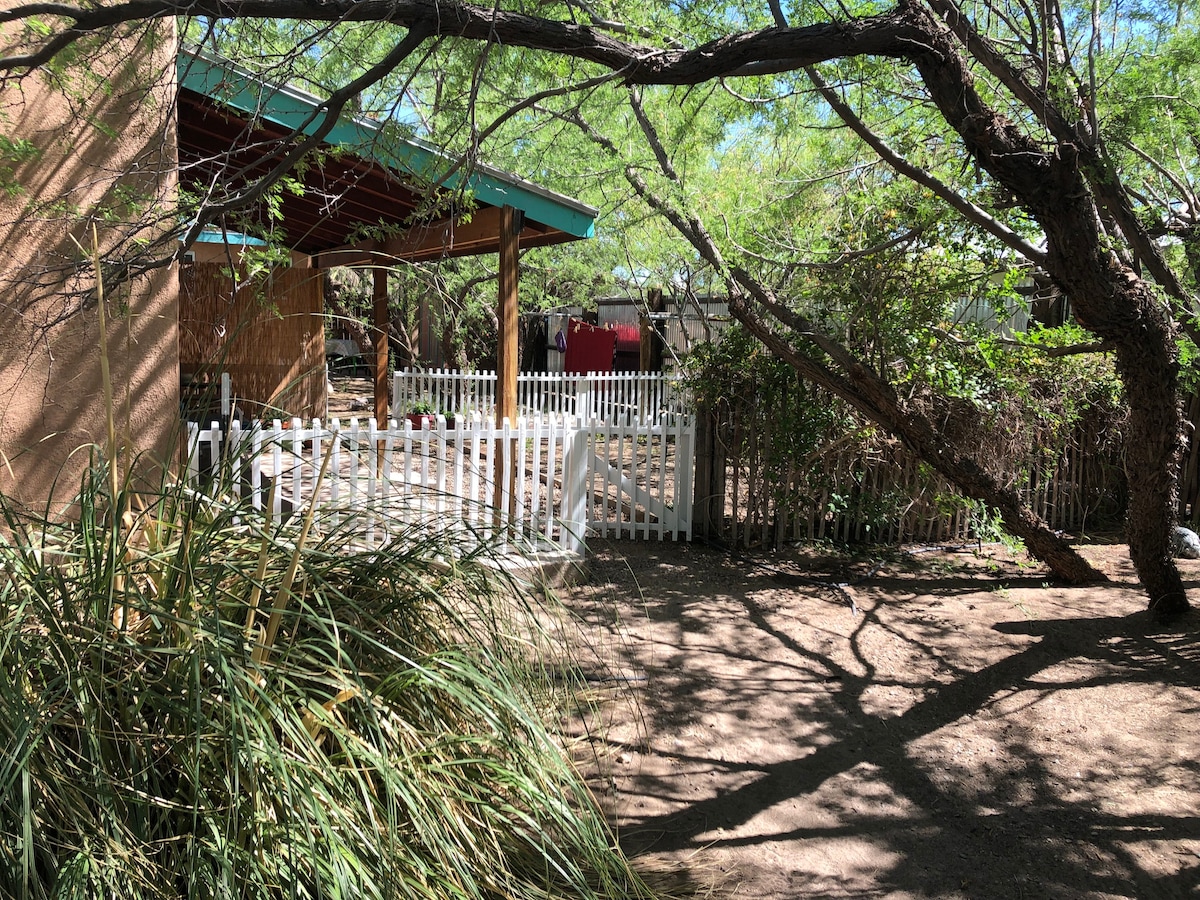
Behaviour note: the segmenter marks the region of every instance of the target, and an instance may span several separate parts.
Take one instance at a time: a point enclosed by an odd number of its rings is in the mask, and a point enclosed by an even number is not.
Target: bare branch
[[[1044,266],[1046,253],[1033,245],[985,210],[963,197],[931,173],[910,163],[896,152],[851,109],[813,67],[806,67],[805,71],[823,97],[843,121],[886,162],[902,175],[929,190],[957,211],[970,222],[982,228],[1036,264]]]
[[[626,23],[604,18],[590,3],[583,0],[570,0],[570,5],[578,7],[587,15],[593,27],[616,34],[625,35],[635,35],[641,38],[662,38],[651,29],[643,26],[631,26]],[[682,45],[675,41],[667,39],[668,45],[678,49],[682,49]]]
[[[1047,84],[1050,49],[1048,45],[1050,29],[1043,23],[1043,45],[1041,52],[1044,73],[1041,85],[1035,87],[1020,69],[1016,66],[973,26],[968,18],[953,0],[925,0],[945,21],[952,32],[962,43],[973,58],[977,60],[1009,90],[1058,140],[1091,142],[1096,136],[1089,132],[1085,121],[1077,122],[1068,117],[1050,98]]]
[[[399,43],[378,62],[361,75],[332,93],[328,99],[318,104],[308,116],[293,132],[298,135],[323,114],[320,124],[309,134],[296,142],[274,167],[246,190],[223,202],[207,205],[191,226],[183,240],[184,245],[190,245],[200,234],[204,227],[226,213],[246,206],[260,199],[270,187],[286,175],[309,152],[319,146],[336,124],[345,106],[363,90],[387,76],[425,40],[429,33],[419,29],[411,29]]]
[[[628,91],[630,105],[637,121],[653,152],[665,176],[673,182],[679,184],[679,177],[656,130],[646,114],[642,104],[640,94],[635,87]]]
[[[621,78],[621,72],[611,72],[574,84],[570,84],[542,91],[532,95],[511,106],[474,137],[475,144],[481,144],[504,124],[520,112],[527,109],[540,109],[543,101],[549,98],[587,91]],[[464,157],[459,159],[440,176],[440,180],[444,182],[447,178],[467,164],[468,160]]]
[[[1185,199],[1190,206],[1195,206],[1195,193],[1192,187],[1154,158],[1130,141],[1121,141],[1122,145],[1148,165],[1175,188],[1181,199]]]

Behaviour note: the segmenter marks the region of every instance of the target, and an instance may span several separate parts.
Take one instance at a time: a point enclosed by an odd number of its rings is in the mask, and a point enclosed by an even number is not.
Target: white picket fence
[[[426,523],[441,528],[458,524],[487,541],[542,546],[548,544],[578,553],[589,535],[658,539],[691,539],[695,419],[684,415],[664,415],[653,421],[614,424],[551,416],[502,423],[458,416],[453,429],[439,415],[433,428],[414,429],[410,422],[381,429],[375,422],[276,422],[244,429],[235,421],[226,433],[217,422],[206,428],[188,424],[188,477],[198,488],[233,497],[260,510],[269,503],[277,518],[318,504],[322,527],[345,527],[350,516],[365,542],[377,546],[399,530]]]
[[[609,423],[651,421],[665,415],[684,412],[682,389],[678,379],[659,373],[631,372],[595,372],[584,374],[544,373],[519,373],[517,385],[517,416],[573,416],[590,421],[594,419]],[[399,415],[405,414],[419,402],[429,403],[434,409],[447,415],[495,415],[497,375],[494,371],[463,372],[449,369],[396,371],[393,382],[392,409]]]

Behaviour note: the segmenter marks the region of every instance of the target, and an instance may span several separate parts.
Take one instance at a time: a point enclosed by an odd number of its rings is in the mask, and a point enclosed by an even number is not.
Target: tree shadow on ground
[[[637,571],[650,637],[625,645],[623,664],[649,672],[641,702],[648,735],[701,733],[658,750],[668,766],[630,778],[624,790],[650,812],[623,815],[622,842],[629,852],[736,854],[796,855],[770,883],[779,896],[863,896],[863,873],[837,874],[837,852],[828,868],[805,864],[812,845],[870,847],[872,896],[986,897],[1191,896],[1200,888],[1200,822],[1194,802],[1176,810],[1137,801],[1161,788],[1165,780],[1200,782],[1200,767],[1168,748],[1155,755],[1162,719],[1138,720],[1155,726],[1136,753],[1122,753],[1120,723],[1089,721],[1115,685],[1131,704],[1200,700],[1200,615],[1166,628],[1143,613],[1030,618],[1019,615],[1001,619],[1010,592],[1051,591],[1043,579],[1023,573],[954,573],[951,586],[922,574],[890,573],[855,588],[857,615],[840,629],[822,621],[832,605],[819,583],[780,579],[770,571],[734,571],[711,568],[686,575],[671,565]],[[1053,588],[1056,607],[1101,608],[1094,589]],[[943,607],[948,596],[988,606],[976,614]],[[1056,747],[1092,768],[1065,774]],[[1153,865],[1154,857],[1177,852],[1185,858]],[[1103,745],[1092,758],[1086,729]],[[720,731],[714,739],[703,733],[705,719]],[[756,730],[769,736],[745,742]],[[1109,709],[1117,717],[1132,707]]]

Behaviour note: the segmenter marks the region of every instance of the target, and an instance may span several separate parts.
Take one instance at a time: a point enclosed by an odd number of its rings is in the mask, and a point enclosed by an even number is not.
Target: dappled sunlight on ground
[[[588,576],[569,599],[615,671],[640,673],[612,695],[594,736],[620,751],[598,755],[597,790],[631,852],[646,850],[721,875],[733,896],[770,900],[797,897],[1185,897],[1200,889],[1200,770],[1194,750],[1200,737],[1200,616],[1165,630],[1148,621],[1122,546],[1092,545],[1084,552],[1115,581],[1083,588],[1054,584],[1042,569],[1013,559],[1000,547],[909,553],[879,548],[857,556],[803,552],[749,556],[680,544],[594,542]],[[1181,561],[1186,579],[1200,579],[1200,562]]]

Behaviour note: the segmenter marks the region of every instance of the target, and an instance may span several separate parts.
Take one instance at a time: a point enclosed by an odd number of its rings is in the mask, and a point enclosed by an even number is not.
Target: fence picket
[[[478,528],[485,540],[547,542],[579,551],[588,532],[647,540],[685,537],[691,528],[692,454],[695,444],[695,419],[678,415],[655,420],[627,419],[611,424],[564,415],[495,423],[477,416],[450,429],[440,416],[435,427],[416,430],[408,419],[382,426],[375,419],[303,423],[297,419],[243,427],[235,421],[226,432],[218,422],[203,428],[189,423],[186,475],[191,483],[203,486],[210,474],[234,478],[234,494],[255,509],[268,504],[276,520],[313,502],[327,508],[334,524],[358,516],[364,541],[376,546],[395,534],[394,521],[417,523],[452,518]],[[327,452],[330,474],[320,485],[316,478]],[[200,465],[202,448],[213,464]],[[497,473],[514,473],[498,482]]]
[[[530,441],[531,464],[530,471],[535,474],[530,485],[530,492],[528,518],[529,533],[531,540],[536,541],[539,536],[541,527],[542,499],[543,484],[542,479],[542,473],[546,470],[542,459],[543,421],[541,417],[537,417],[532,422]]]

